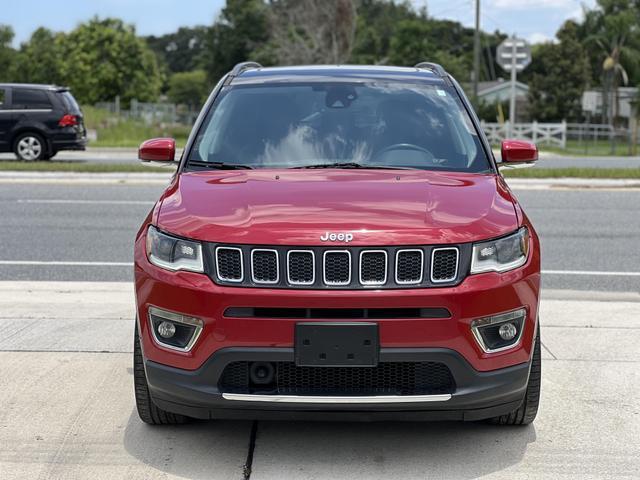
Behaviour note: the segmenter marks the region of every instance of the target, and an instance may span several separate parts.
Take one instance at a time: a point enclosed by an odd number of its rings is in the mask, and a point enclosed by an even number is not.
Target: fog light
[[[164,321],[159,324],[158,328],[158,332],[160,336],[167,339],[173,337],[176,331],[175,325],[171,323],[166,321]]]
[[[517,310],[474,320],[471,324],[473,334],[483,351],[487,353],[492,353],[515,347],[520,340],[524,328],[526,316],[526,310],[523,308]]]
[[[190,351],[197,340],[203,327],[203,323],[201,319],[196,318],[160,309],[156,307],[150,306],[148,311],[150,327],[154,340],[161,346],[171,349],[185,352]]]
[[[507,323],[502,325],[501,325],[499,329],[499,333],[500,337],[504,340],[511,340],[516,337],[517,332],[517,328],[511,323]]]

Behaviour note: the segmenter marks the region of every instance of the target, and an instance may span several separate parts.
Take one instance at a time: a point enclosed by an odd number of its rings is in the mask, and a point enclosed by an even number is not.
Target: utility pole
[[[474,43],[473,75],[473,96],[474,102],[477,107],[478,99],[478,87],[480,71],[480,0],[476,0],[475,22]]]

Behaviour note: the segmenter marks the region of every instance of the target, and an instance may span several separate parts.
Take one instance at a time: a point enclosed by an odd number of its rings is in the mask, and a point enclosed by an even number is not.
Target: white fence
[[[567,123],[540,123],[536,122],[528,123],[517,123],[511,124],[508,121],[503,124],[482,122],[482,127],[491,144],[498,145],[503,140],[508,138],[526,140],[536,143],[554,146],[561,148],[566,148],[567,132]]]
[[[97,108],[104,109],[120,117],[137,119],[142,120],[147,124],[158,123],[163,123],[193,125],[199,112],[184,105],[180,105],[168,103],[151,103],[139,102],[135,99],[130,102],[130,108],[125,110],[120,108],[120,103],[117,98],[115,102],[101,102],[95,105]]]

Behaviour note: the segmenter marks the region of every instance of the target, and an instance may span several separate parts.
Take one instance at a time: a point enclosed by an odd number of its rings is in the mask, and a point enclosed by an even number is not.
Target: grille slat
[[[218,247],[216,250],[216,265],[218,277],[224,281],[233,282],[242,282],[244,276],[243,271],[242,250],[234,247]]]
[[[431,281],[435,283],[449,282],[456,278],[458,269],[458,261],[459,253],[457,248],[438,248],[433,250],[432,254],[431,277]]]
[[[360,283],[364,285],[382,285],[386,283],[387,275],[387,253],[383,250],[370,250],[361,252],[360,257]]]
[[[219,381],[219,388],[224,392],[240,393],[269,392],[273,394],[292,395],[420,395],[452,393],[455,391],[455,382],[449,368],[444,364],[437,362],[384,362],[375,367],[300,367],[291,362],[275,362],[276,374],[273,384],[267,385],[252,385],[248,373],[251,362],[231,362],[225,369]]]
[[[351,281],[351,256],[349,251],[341,250],[331,250],[324,253],[324,266],[323,270],[324,278],[324,283],[328,285],[348,285]]]
[[[290,284],[301,285],[312,285],[315,281],[315,256],[313,251],[303,250],[291,250],[287,252],[288,266],[288,281]]]
[[[278,283],[279,279],[279,264],[277,251],[268,249],[254,249],[251,254],[252,260],[252,279],[255,283],[272,284]]]
[[[396,282],[400,284],[416,284],[422,282],[424,266],[424,254],[422,250],[414,249],[409,250],[398,250],[396,257]]]

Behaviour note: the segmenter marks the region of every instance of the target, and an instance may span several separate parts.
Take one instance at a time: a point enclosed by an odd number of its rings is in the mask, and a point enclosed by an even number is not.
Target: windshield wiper
[[[190,160],[187,165],[188,166],[206,167],[207,168],[226,170],[254,169],[252,167],[247,165],[227,163],[223,162],[210,162],[204,161]]]
[[[362,164],[354,162],[338,162],[336,163],[332,163],[316,164],[294,167],[291,168],[298,169],[311,169],[336,168],[351,169],[349,168],[358,169],[412,169],[408,167],[384,166],[379,166]]]

